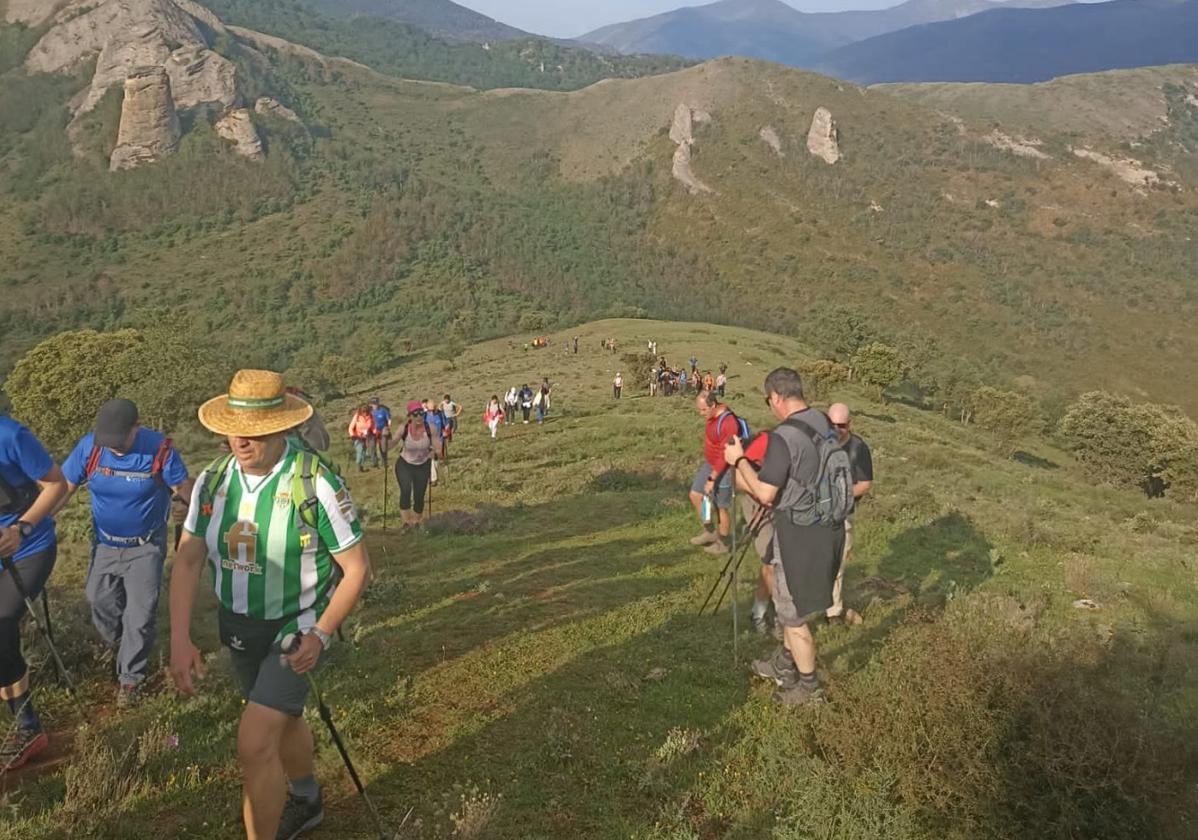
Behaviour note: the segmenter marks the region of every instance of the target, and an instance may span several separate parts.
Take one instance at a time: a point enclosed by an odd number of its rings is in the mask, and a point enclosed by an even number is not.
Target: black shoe
[[[322,797],[318,792],[317,798],[313,800],[307,800],[289,793],[283,812],[276,840],[292,840],[302,834],[320,825],[324,817]]]

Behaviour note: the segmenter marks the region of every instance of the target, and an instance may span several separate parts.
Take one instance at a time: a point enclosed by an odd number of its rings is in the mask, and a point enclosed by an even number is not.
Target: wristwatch
[[[14,525],[18,530],[20,535],[23,540],[32,537],[34,530],[34,526],[22,520],[18,520]]]
[[[317,637],[323,648],[327,648],[331,640],[331,636],[323,631],[318,627],[314,627],[310,630],[311,634]]]

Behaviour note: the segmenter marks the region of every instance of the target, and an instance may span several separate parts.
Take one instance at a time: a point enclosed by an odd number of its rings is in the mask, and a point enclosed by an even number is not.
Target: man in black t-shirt
[[[869,447],[861,437],[852,432],[852,419],[849,407],[841,402],[829,407],[827,415],[843,448],[848,452],[853,475],[853,491],[855,504],[865,497],[870,491],[873,479],[872,457]],[[845,541],[842,560],[833,588],[833,605],[826,612],[829,621],[842,621],[849,624],[860,624],[863,618],[854,610],[845,608],[842,596],[843,572],[851,559],[853,522],[851,517],[845,524]]]
[[[797,507],[786,507],[792,495],[788,489],[813,487],[818,477],[819,465],[816,447],[807,430],[824,435],[832,429],[826,417],[806,403],[799,374],[790,368],[779,368],[768,375],[765,384],[766,403],[781,425],[769,433],[769,442],[759,471],[746,459],[742,443],[736,438],[726,446],[725,459],[735,467],[738,483],[763,504],[774,505],[775,551],[774,602],[778,621],[783,626],[784,646],[791,656],[779,655],[771,661],[754,662],[753,673],[779,683],[773,699],[789,706],[821,701],[824,696],[815,672],[816,654],[814,637],[805,620],[813,614],[822,613],[832,605],[832,590],[843,552],[844,526],[808,525],[796,521]]]

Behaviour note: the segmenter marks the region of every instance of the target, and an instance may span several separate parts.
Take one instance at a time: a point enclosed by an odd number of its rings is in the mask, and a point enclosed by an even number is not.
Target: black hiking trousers
[[[395,475],[400,488],[400,510],[413,510],[417,514],[423,514],[426,493],[431,479],[431,459],[420,465],[413,465],[402,458],[398,457],[395,464]]]

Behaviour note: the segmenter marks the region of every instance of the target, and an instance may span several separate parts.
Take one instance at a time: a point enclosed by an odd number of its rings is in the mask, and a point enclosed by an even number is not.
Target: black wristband
[[[746,455],[742,455],[736,459],[733,465],[733,469],[739,469],[740,462],[748,460]]]

